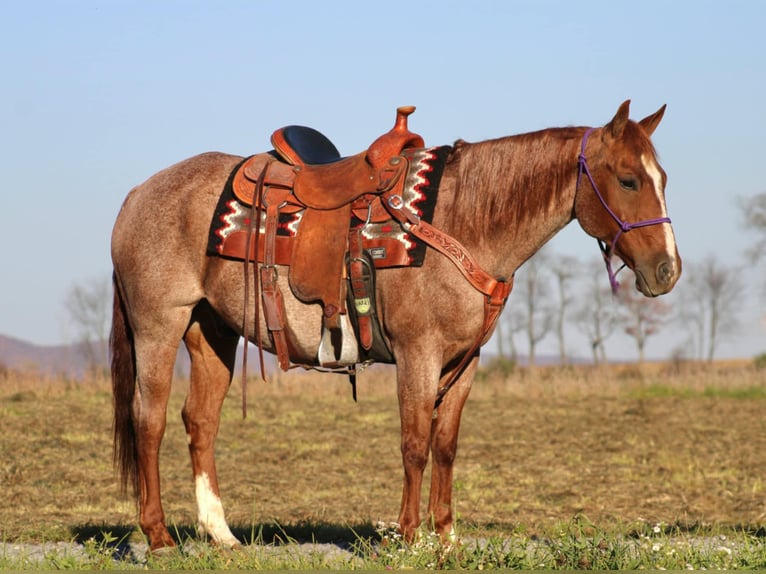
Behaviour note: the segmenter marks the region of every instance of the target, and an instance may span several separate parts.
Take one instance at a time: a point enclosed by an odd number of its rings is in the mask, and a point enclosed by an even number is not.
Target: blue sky
[[[396,105],[412,104],[419,107],[410,124],[430,144],[448,144],[458,138],[477,140],[558,125],[601,125],[610,119],[621,102],[630,97],[635,120],[667,103],[669,108],[653,139],[669,177],[668,204],[682,257],[693,262],[712,254],[728,265],[748,264],[744,253],[754,236],[742,229],[738,199],[766,191],[764,84],[766,2],[734,0],[725,2],[609,1],[362,2],[304,1],[49,1],[5,2],[0,23],[0,174],[0,234],[5,244],[0,299],[0,333],[42,344],[59,343],[68,336],[62,301],[72,285],[110,274],[109,235],[120,204],[130,188],[166,166],[202,151],[219,150],[243,155],[267,149],[269,133],[288,122],[312,125],[329,135],[344,154],[356,153],[390,125]],[[757,296],[765,271],[742,271],[752,292],[743,303],[743,334],[721,346],[721,356],[747,356],[766,349],[766,334],[760,322],[765,303]],[[599,258],[595,245],[574,223],[552,242],[552,250],[590,260]],[[649,341],[648,355],[666,356],[666,349]]]

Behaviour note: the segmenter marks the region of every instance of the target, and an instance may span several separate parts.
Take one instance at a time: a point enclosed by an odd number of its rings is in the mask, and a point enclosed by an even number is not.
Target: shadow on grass
[[[372,523],[362,523],[353,525],[306,521],[285,525],[274,523],[265,523],[249,525],[234,525],[230,528],[235,537],[244,545],[272,545],[276,546],[293,543],[302,544],[334,544],[343,548],[349,548],[361,540],[373,544],[381,542],[381,534]],[[137,528],[125,525],[101,525],[87,524],[71,528],[73,541],[83,545],[90,541],[113,548],[128,547],[130,542],[136,543],[145,542],[144,537]],[[663,533],[669,536],[674,534],[713,535],[721,531],[722,525],[677,522],[661,526]],[[178,545],[192,540],[202,541],[206,539],[199,535],[195,526],[187,525],[169,526],[171,535]],[[514,532],[516,525],[511,523],[497,523],[471,524],[463,523],[464,528],[481,532]],[[722,528],[759,538],[766,538],[766,526],[751,524],[727,525]],[[629,528],[625,533],[628,537],[638,538],[652,527],[647,524],[644,529]]]
[[[348,525],[318,522],[302,522],[288,525],[274,524],[255,524],[248,526],[231,526],[232,533],[244,545],[271,545],[278,546],[286,544],[332,544],[344,549],[352,549],[360,540],[374,544],[380,542],[381,535],[371,523]],[[135,555],[135,548],[132,543],[142,543],[146,540],[137,528],[125,525],[88,524],[72,527],[71,532],[74,542],[84,545],[95,544],[103,548],[108,548],[116,560],[128,562],[139,562],[141,557]],[[191,540],[203,541],[204,537],[200,537],[195,526],[185,525],[175,525],[168,528],[176,544],[182,545]]]
[[[365,523],[353,525],[318,522],[302,522],[285,526],[273,523],[247,526],[232,527],[232,533],[243,543],[271,544],[278,545],[288,543],[303,543],[336,544],[343,545],[352,544],[360,539],[376,542],[380,541],[380,535],[371,523]]]

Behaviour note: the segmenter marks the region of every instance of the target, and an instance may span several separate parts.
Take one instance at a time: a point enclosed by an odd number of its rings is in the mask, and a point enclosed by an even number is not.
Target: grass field
[[[724,537],[751,558],[731,564],[731,549],[714,554],[724,567],[766,567],[761,541],[766,523],[766,373],[745,361],[726,364],[617,366],[601,369],[582,367],[519,370],[506,379],[490,374],[477,381],[464,413],[455,479],[455,502],[459,532],[474,540],[521,540],[524,546],[538,540],[569,540],[567,548],[580,548],[571,558],[565,550],[541,565],[548,567],[606,567],[591,556],[582,562],[583,551],[614,554],[616,541],[666,536]],[[270,383],[250,382],[248,418],[243,421],[237,381],[225,404],[217,451],[223,501],[235,533],[243,539],[271,543],[274,537],[373,545],[380,540],[375,525],[396,520],[402,481],[398,417],[392,371],[375,368],[360,375],[358,404],[353,403],[345,377],[294,372]],[[51,541],[110,541],[112,537],[139,540],[134,503],[121,498],[111,463],[111,396],[108,381],[29,380],[10,374],[0,382],[0,488],[0,529],[5,544]],[[192,479],[180,411],[186,382],[179,380],[172,398],[162,460],[165,511],[171,528],[183,539],[193,536],[195,520]],[[471,567],[471,563],[429,562],[420,565]],[[371,549],[377,558],[364,567],[392,566]],[[490,560],[487,567],[504,565]]]

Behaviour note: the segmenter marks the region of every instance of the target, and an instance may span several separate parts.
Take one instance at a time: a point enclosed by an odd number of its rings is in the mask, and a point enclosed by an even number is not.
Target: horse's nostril
[[[667,262],[663,262],[657,267],[656,274],[656,278],[659,283],[664,285],[668,284],[671,280],[672,276],[672,266]]]

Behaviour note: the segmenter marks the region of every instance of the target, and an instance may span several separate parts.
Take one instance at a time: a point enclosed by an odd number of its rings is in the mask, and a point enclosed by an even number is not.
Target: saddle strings
[[[250,297],[250,277],[249,268],[251,239],[255,236],[254,247],[253,277],[254,287],[253,303],[254,309],[254,326],[257,344],[259,351],[261,377],[265,380],[263,350],[260,323],[258,256],[259,251],[261,208],[261,199],[263,191],[265,168],[257,179],[251,207],[250,220],[247,226],[245,243],[244,264],[244,301],[242,330],[244,341],[242,368],[242,412],[243,420],[247,415],[247,377],[249,334],[249,328],[248,313]]]

